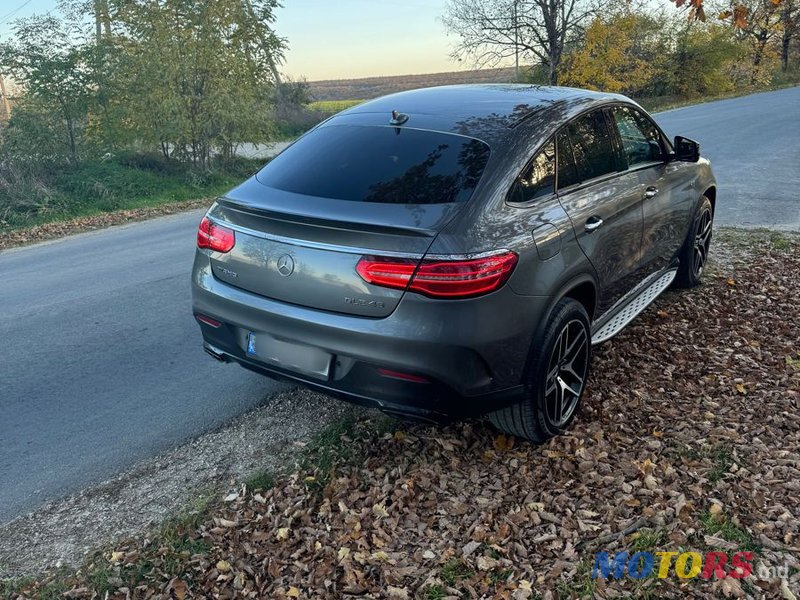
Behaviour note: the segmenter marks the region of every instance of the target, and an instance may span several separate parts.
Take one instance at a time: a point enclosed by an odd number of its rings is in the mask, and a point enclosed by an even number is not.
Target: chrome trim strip
[[[339,245],[298,239],[255,230],[225,221],[221,221],[212,217],[207,217],[213,222],[248,235],[272,241],[300,247],[354,254],[394,258],[422,259],[423,254],[383,250],[360,247]],[[509,252],[508,248],[477,253],[457,254],[425,254],[424,258],[434,260],[470,260],[484,258]]]
[[[393,251],[378,250],[360,247],[339,245],[307,240],[302,240],[255,230],[228,222],[209,217],[210,220],[220,225],[251,236],[257,237],[271,241],[294,246],[352,254],[385,256],[395,258],[405,258],[418,259],[422,258],[422,254]]]
[[[462,260],[471,260],[485,258],[511,252],[507,249],[499,249],[477,253],[455,254],[426,254],[424,258],[427,260],[441,260],[445,261]]]

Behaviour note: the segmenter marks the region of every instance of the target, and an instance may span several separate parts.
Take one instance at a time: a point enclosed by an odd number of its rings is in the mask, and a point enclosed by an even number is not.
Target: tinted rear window
[[[397,127],[330,125],[314,130],[296,142],[262,169],[256,176],[261,183],[280,190],[306,195],[353,201],[410,204],[448,203],[465,201],[470,197],[482,174],[489,156],[489,147],[479,140],[455,135]]]

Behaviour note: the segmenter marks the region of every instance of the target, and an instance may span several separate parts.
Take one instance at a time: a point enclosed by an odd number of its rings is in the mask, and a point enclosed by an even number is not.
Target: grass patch
[[[474,572],[466,563],[459,559],[452,559],[443,566],[440,571],[440,577],[445,584],[451,587],[455,586],[460,581],[468,578],[474,575]]]
[[[735,524],[726,517],[716,517],[707,511],[701,518],[701,523],[706,534],[711,535],[716,535],[725,540],[739,545],[741,550],[749,550],[755,552],[759,552],[761,548],[755,541],[752,535],[745,529]]]
[[[256,474],[252,476],[245,481],[245,485],[249,491],[262,490],[267,490],[273,487],[275,483],[275,477],[270,473],[265,471]]]
[[[716,444],[714,445],[705,445],[700,448],[686,447],[678,449],[676,454],[681,457],[694,462],[701,461],[709,461],[711,464],[707,473],[707,477],[710,483],[714,484],[723,479],[735,463],[731,448],[728,444]]]
[[[785,235],[780,232],[774,231],[770,233],[770,241],[773,248],[780,251],[787,250],[792,247],[792,243],[790,239]]]
[[[422,594],[422,598],[425,600],[441,600],[447,596],[447,594],[441,586],[433,585],[426,588],[425,589]]]
[[[709,455],[713,462],[713,465],[707,475],[710,483],[714,484],[723,479],[725,475],[729,472],[733,464],[733,457],[730,448],[723,443],[712,448]]]
[[[69,590],[66,580],[57,578],[40,587],[37,591],[38,592],[37,596],[38,600],[56,600],[62,598],[63,594]]]
[[[210,512],[214,506],[215,494],[209,493],[200,495],[182,512],[169,519],[161,526],[158,537],[172,545],[185,536],[187,532],[192,532],[197,529],[200,525],[206,521]]]
[[[307,473],[306,480],[308,485],[321,491],[329,481],[335,465],[350,462],[353,458],[352,444],[348,443],[355,434],[358,421],[354,411],[349,410],[342,419],[328,426],[316,434],[307,447],[301,462],[301,470]]]
[[[40,600],[61,600],[63,596],[72,586],[72,575],[64,569],[60,569],[38,583],[34,577],[25,577],[9,579],[0,579],[0,598],[4,600],[14,597],[33,598]]]
[[[35,578],[31,577],[23,577],[19,578],[14,578],[0,579],[0,598],[3,599],[10,598],[15,595],[26,589],[26,587],[35,582]]]
[[[111,591],[115,588],[111,585],[110,579],[113,575],[109,566],[101,565],[96,568],[89,573],[88,578],[91,588],[101,597],[106,595],[106,593]]]
[[[664,534],[662,530],[641,529],[633,540],[632,548],[632,552],[639,552],[650,551],[660,547],[664,540]]]
[[[309,108],[326,113],[334,114],[360,104],[364,102],[364,100],[357,100],[328,100],[316,101],[309,104]]]
[[[574,597],[581,598],[591,598],[595,592],[596,581],[592,576],[592,567],[587,561],[581,560],[573,577],[569,579],[560,579],[555,589],[555,595],[560,600],[566,600]]]
[[[351,464],[361,459],[354,451],[353,440],[357,437],[370,437],[383,435],[393,431],[396,421],[383,415],[371,415],[369,419],[359,419],[356,411],[351,406],[342,418],[318,432],[306,447],[300,462],[300,470],[306,473],[306,483],[310,487],[320,491],[327,485],[337,466]]]
[[[513,570],[509,569],[502,569],[496,568],[491,570],[488,574],[488,578],[491,583],[495,585],[507,581],[513,574]]]

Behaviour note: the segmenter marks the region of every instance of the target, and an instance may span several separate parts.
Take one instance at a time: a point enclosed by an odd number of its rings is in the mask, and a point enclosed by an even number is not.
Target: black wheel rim
[[[712,230],[712,216],[710,210],[705,209],[699,218],[695,238],[693,256],[693,271],[695,276],[698,277],[702,274],[707,261],[711,238]]]
[[[568,322],[562,329],[552,351],[546,378],[544,400],[545,413],[550,423],[557,428],[563,427],[572,417],[576,409],[584,386],[589,360],[589,339],[588,332],[583,322],[575,319]]]

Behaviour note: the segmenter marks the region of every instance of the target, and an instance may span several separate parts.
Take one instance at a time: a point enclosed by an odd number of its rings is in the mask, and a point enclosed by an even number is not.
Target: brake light
[[[198,229],[197,238],[197,244],[198,248],[206,248],[223,253],[229,252],[235,246],[235,232],[231,229],[218,224],[211,220],[207,217],[203,217]]]
[[[477,296],[488,293],[500,288],[509,278],[517,262],[518,256],[513,252],[504,250],[489,255],[472,258],[453,256],[423,259],[417,266],[411,259],[399,259],[368,256],[362,257],[356,268],[357,272],[366,282],[379,286],[412,291],[434,298],[464,298]]]

